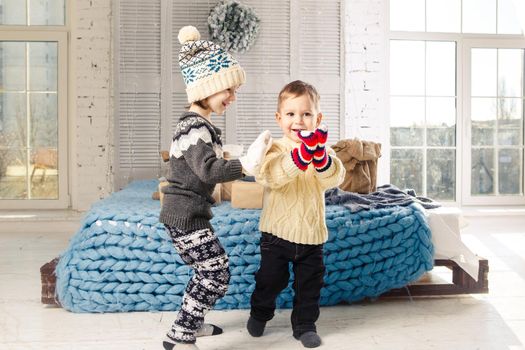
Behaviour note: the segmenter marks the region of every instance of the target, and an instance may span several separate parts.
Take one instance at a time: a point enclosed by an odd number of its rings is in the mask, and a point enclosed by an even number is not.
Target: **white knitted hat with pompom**
[[[245,81],[245,72],[234,57],[219,46],[211,41],[205,40],[201,40],[201,36],[198,30],[193,26],[186,26],[181,28],[178,35],[178,39],[182,46],[179,55],[179,63],[185,84],[189,103],[202,100],[216,93],[226,89],[242,85]]]

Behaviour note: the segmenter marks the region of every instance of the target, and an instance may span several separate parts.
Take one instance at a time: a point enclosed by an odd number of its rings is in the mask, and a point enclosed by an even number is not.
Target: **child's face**
[[[321,113],[317,111],[315,106],[307,95],[301,95],[299,96],[289,96],[283,100],[276,114],[276,120],[283,132],[284,136],[296,142],[301,142],[297,135],[297,131],[304,130],[314,131],[319,125],[323,117]]]
[[[206,101],[212,112],[218,115],[223,115],[226,109],[232,102],[236,100],[236,95],[238,87],[236,86],[231,88],[221,91],[210,96],[206,100]]]

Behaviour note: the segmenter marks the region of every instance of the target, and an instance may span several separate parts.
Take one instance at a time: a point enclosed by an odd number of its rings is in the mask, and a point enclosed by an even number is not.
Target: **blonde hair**
[[[317,91],[312,85],[307,83],[300,80],[296,80],[289,83],[283,87],[278,96],[278,101],[277,108],[278,112],[282,103],[285,99],[291,97],[295,97],[307,95],[311,101],[314,105],[317,111],[321,110],[320,109],[320,96]]]

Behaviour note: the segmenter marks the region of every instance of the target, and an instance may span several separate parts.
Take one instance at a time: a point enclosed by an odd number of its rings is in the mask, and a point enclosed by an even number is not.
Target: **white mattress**
[[[435,252],[434,259],[449,259],[455,262],[465,271],[477,281],[479,268],[479,257],[475,254],[461,241],[460,230],[466,226],[466,222],[461,215],[461,209],[454,207],[441,207],[439,208],[426,210],[428,217],[428,221],[432,235],[432,241],[434,245]]]

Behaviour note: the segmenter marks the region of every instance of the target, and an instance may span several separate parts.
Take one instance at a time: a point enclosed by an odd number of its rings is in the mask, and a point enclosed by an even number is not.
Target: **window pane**
[[[494,149],[472,149],[471,185],[471,195],[481,195],[494,194],[493,179],[494,181]]]
[[[522,109],[523,99],[514,98],[512,99],[498,99],[498,145],[522,145]]]
[[[392,97],[390,103],[390,114],[391,146],[423,146],[424,119],[425,107],[424,102],[424,98],[420,97]]]
[[[455,150],[449,149],[429,149],[427,152],[427,196],[435,199],[448,200],[455,200]]]
[[[472,161],[471,184],[471,191],[472,195],[489,194],[494,194],[494,149],[472,149]]]
[[[0,93],[0,148],[21,148],[25,147],[26,141],[26,95],[23,93]]]
[[[402,189],[414,189],[417,194],[424,195],[422,186],[423,180],[423,154],[421,149],[393,149],[391,152],[391,164],[390,168],[391,178],[391,183]]]
[[[31,150],[31,164],[32,168],[30,175],[31,199],[58,199],[58,153],[57,149],[58,141],[58,127],[57,94],[31,93],[30,98],[31,122],[31,138],[30,142]]]
[[[29,48],[29,63],[30,67],[29,84],[31,91],[57,91],[57,42],[35,42],[28,44]]]
[[[518,149],[500,149],[498,157],[498,170],[499,178],[498,185],[500,194],[522,194],[521,182],[523,182],[522,175],[522,151]]]
[[[64,17],[65,9],[65,0],[30,0],[30,25],[65,25],[65,15]]]
[[[472,49],[471,52],[472,67],[471,78],[471,96],[484,96],[495,97],[497,94],[497,49]]]
[[[455,146],[456,134],[455,136],[456,116],[456,100],[452,97],[429,97],[426,101],[426,114],[427,136],[427,145],[432,146]]]
[[[425,0],[390,0],[390,30],[409,31],[425,31]]]
[[[22,0],[0,0],[0,25],[26,25],[26,2]]]
[[[392,40],[390,44],[390,90],[392,95],[424,95],[425,66],[425,42],[421,41],[414,41]]]
[[[0,199],[26,199],[28,195],[27,186],[28,173],[29,169],[26,167],[27,161],[27,149],[20,149],[16,148],[6,149],[0,147]]]
[[[428,41],[426,45],[426,94],[436,96],[456,96],[456,61],[455,42],[434,42]]]
[[[20,43],[0,42],[0,49],[8,47],[0,54],[1,80],[5,86],[13,88],[11,92],[4,90],[0,95],[0,199],[58,199],[58,122],[57,73],[57,53],[58,47],[56,42],[26,42]],[[9,62],[13,61],[13,57],[9,57],[9,52],[14,52],[15,58],[20,55],[23,67],[18,69],[22,78],[18,79],[10,69]],[[25,52],[29,53],[29,74],[25,73]],[[29,84],[36,92],[28,92],[26,76],[29,76]]]
[[[498,0],[498,34],[523,34],[524,32],[523,14],[525,11],[525,4],[523,0]]]
[[[471,101],[472,141],[472,145],[494,145],[494,135],[495,131],[497,114],[496,103],[497,103],[495,98],[472,98]]]
[[[0,82],[1,84],[0,89],[7,91],[21,91],[25,90],[26,83],[25,79],[26,75],[25,44],[24,42],[4,42],[0,42]]]
[[[496,0],[463,0],[463,33],[483,33],[496,34]]]
[[[48,94],[38,93],[32,93],[30,97],[31,125],[31,134],[30,145],[33,150],[40,148],[56,148],[58,143],[58,128],[57,93]]]
[[[38,148],[31,153],[31,171],[29,175],[31,190],[31,199],[58,199],[58,161],[57,163],[58,154],[56,148]]]
[[[426,6],[427,26],[427,32],[453,32],[457,33],[461,32],[461,4],[460,0],[427,0]]]
[[[521,97],[523,90],[522,86],[523,82],[523,49],[498,49],[498,96],[505,97]]]

